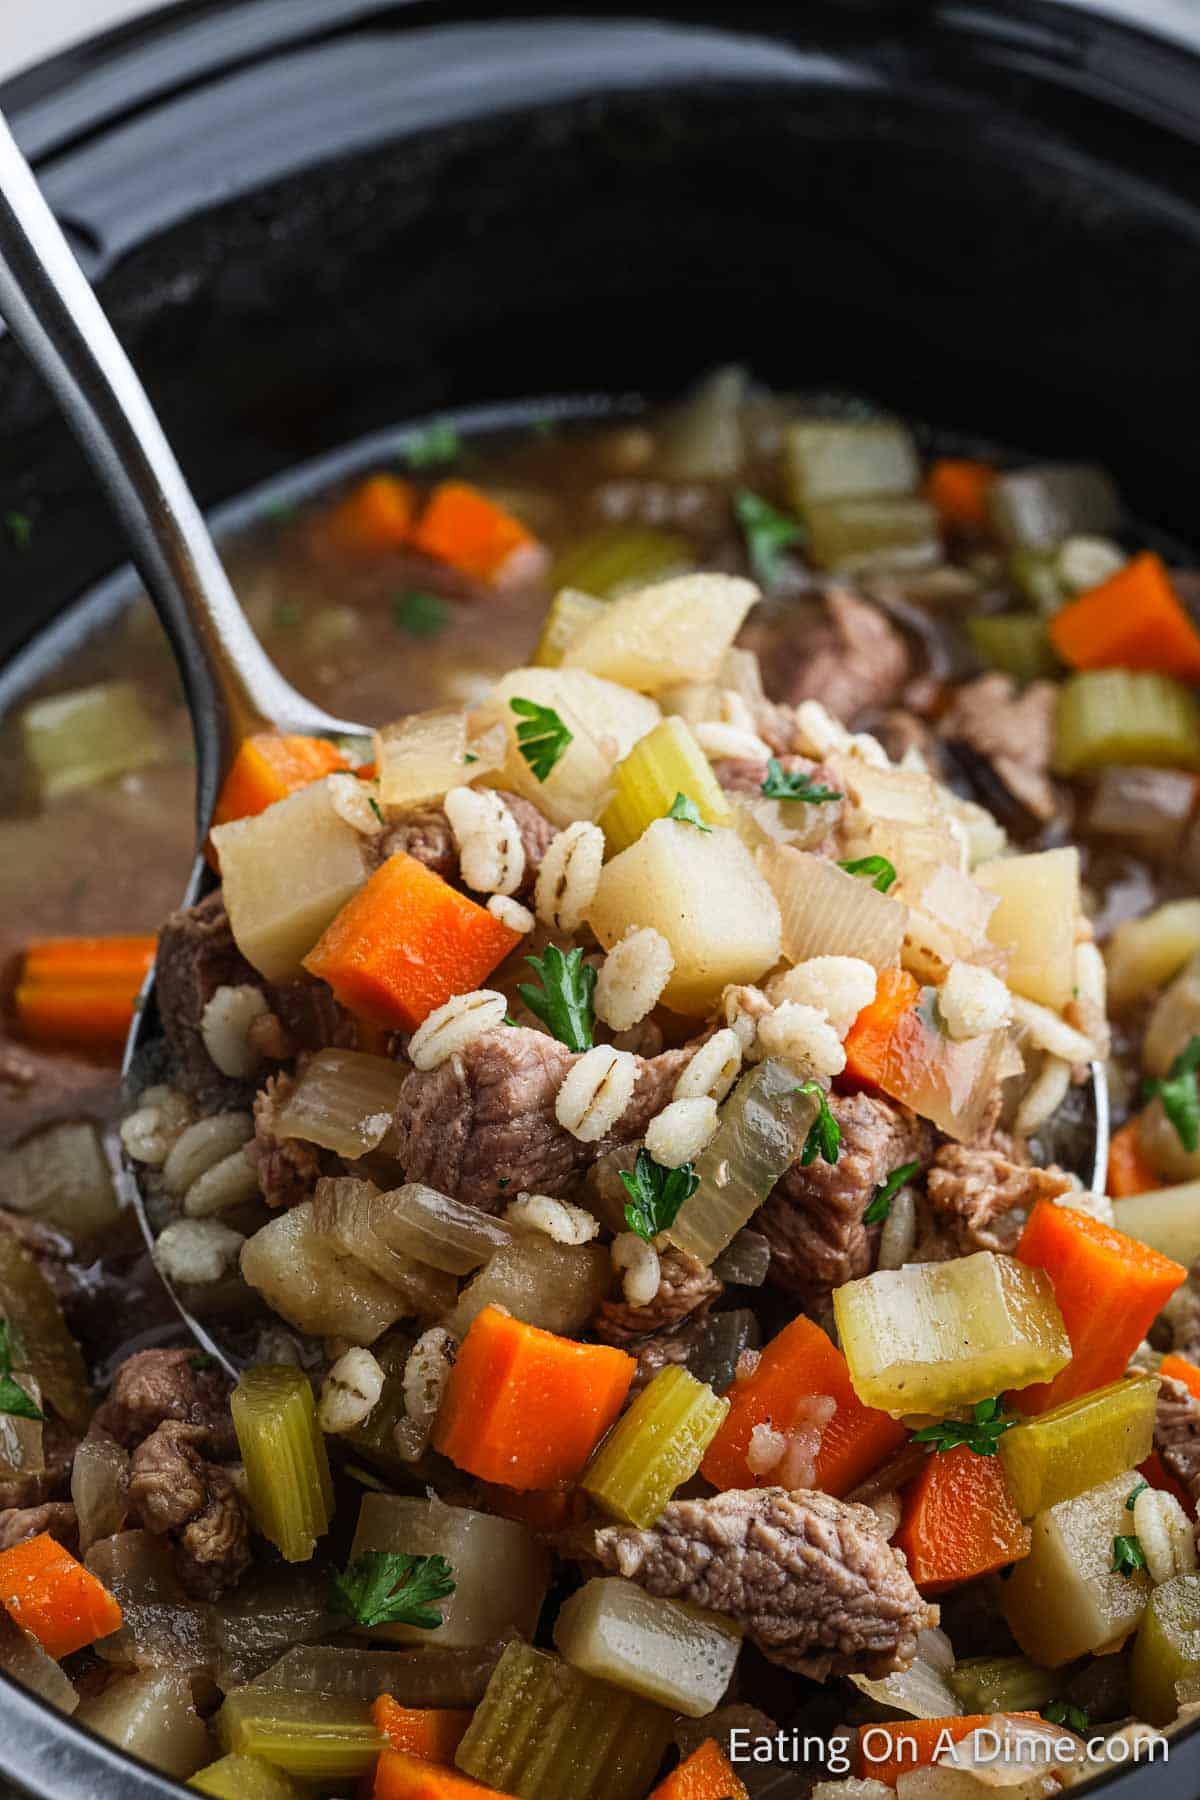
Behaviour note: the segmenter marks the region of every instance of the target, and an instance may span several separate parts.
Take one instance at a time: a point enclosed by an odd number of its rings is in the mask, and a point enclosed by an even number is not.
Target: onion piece
[[[507,1223],[421,1183],[410,1183],[380,1196],[377,1228],[390,1247],[433,1267],[457,1275],[465,1275],[514,1242],[514,1232]]]
[[[305,1065],[292,1092],[277,1112],[273,1133],[280,1138],[302,1138],[353,1161],[381,1147],[391,1128],[406,1070],[402,1065],[388,1058],[337,1048],[327,1048],[316,1053]]]
[[[497,1253],[462,1291],[455,1306],[443,1322],[452,1335],[461,1340],[478,1314],[488,1305],[500,1306],[522,1321],[559,1334],[571,1335],[582,1330],[607,1292],[613,1274],[609,1249],[593,1241],[582,1245],[558,1245],[541,1232],[521,1233]]]
[[[79,1705],[79,1696],[74,1686],[57,1661],[50,1657],[33,1635],[21,1629],[4,1609],[0,1607],[0,1671],[65,1714],[72,1714]]]
[[[955,1662],[953,1646],[944,1631],[933,1627],[918,1636],[915,1658],[908,1668],[875,1680],[853,1673],[849,1679],[862,1693],[881,1704],[912,1718],[935,1718],[961,1716],[963,1707],[946,1679]]]
[[[107,1662],[149,1669],[169,1669],[186,1673],[212,1670],[217,1658],[212,1606],[186,1598],[177,1578],[167,1541],[140,1529],[117,1533],[92,1544],[85,1557],[86,1566],[120,1602],[124,1619],[120,1629],[95,1645],[96,1654]]]
[[[863,959],[878,970],[897,966],[908,922],[907,907],[889,895],[878,892],[870,882],[851,876],[827,859],[783,845],[759,852],[758,864],[776,897],[781,912],[783,952],[790,961],[799,962],[823,955],[850,955]]]
[[[375,735],[375,759],[379,777],[381,802],[384,807],[408,808],[440,799],[451,788],[462,784],[469,768],[473,773],[478,765],[467,765],[467,715],[462,709],[446,708],[412,715],[385,727]]]
[[[254,1687],[277,1692],[309,1693],[372,1700],[386,1692],[404,1707],[465,1708],[477,1706],[508,1639],[504,1638],[476,1646],[453,1648],[439,1645],[413,1649],[381,1650],[312,1645],[290,1649],[249,1684]]]
[[[454,1304],[456,1289],[453,1277],[392,1248],[388,1232],[390,1196],[381,1195],[372,1183],[351,1178],[327,1178],[317,1182],[313,1203],[313,1230],[347,1257],[357,1259],[404,1301],[403,1313],[436,1318]]]
[[[933,999],[932,990],[925,989],[920,1004],[903,1017],[893,1037],[880,1087],[891,1097],[903,1103],[960,1142],[966,1142],[975,1134],[994,1098],[999,1069],[1009,1036],[1003,1029],[955,1042],[928,1021]]]
[[[82,1702],[75,1719],[127,1754],[183,1781],[211,1758],[211,1741],[206,1727],[195,1711],[189,1676],[176,1670],[145,1670],[117,1677],[101,1693]]]
[[[127,1510],[126,1490],[129,1466],[129,1454],[116,1440],[103,1433],[83,1439],[76,1450],[71,1473],[71,1497],[77,1512],[81,1551],[86,1552],[99,1540],[120,1532]]]

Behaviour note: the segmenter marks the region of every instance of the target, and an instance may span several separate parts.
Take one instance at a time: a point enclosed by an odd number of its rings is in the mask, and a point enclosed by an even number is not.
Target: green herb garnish
[[[801,1166],[809,1166],[819,1155],[827,1164],[836,1164],[840,1150],[841,1134],[839,1125],[830,1108],[825,1091],[815,1079],[810,1079],[793,1091],[799,1094],[812,1094],[818,1097],[818,1113],[807,1135],[800,1159]]]
[[[1146,1564],[1145,1554],[1137,1535],[1116,1535],[1113,1540],[1113,1553],[1112,1572],[1120,1573],[1127,1580],[1137,1570],[1145,1568]]]
[[[4,526],[14,548],[19,552],[24,552],[30,547],[34,528],[32,517],[23,511],[13,510],[4,514]]]
[[[518,697],[510,700],[510,708],[523,721],[516,726],[518,748],[538,782],[544,782],[573,740],[573,734],[554,709],[541,706],[526,698]]]
[[[1165,1114],[1173,1126],[1184,1150],[1191,1154],[1200,1148],[1200,1095],[1198,1091],[1196,1075],[1200,1065],[1200,1036],[1192,1036],[1184,1050],[1174,1059],[1165,1078],[1147,1081],[1143,1086],[1147,1098],[1159,1097]]]
[[[1149,1484],[1144,1478],[1139,1480],[1127,1497],[1125,1503],[1125,1509],[1131,1512],[1134,1510],[1139,1495],[1148,1488]]]
[[[457,431],[446,422],[435,422],[407,440],[400,453],[410,468],[424,468],[453,461],[462,454],[462,441]]]
[[[705,833],[711,833],[712,827],[703,820],[695,803],[684,793],[678,791],[666,816],[672,820],[689,824]]]
[[[1090,1717],[1088,1711],[1059,1698],[1051,1702],[1041,1709],[1043,1718],[1052,1723],[1065,1725],[1081,1734],[1090,1729]]]
[[[886,892],[897,878],[897,872],[893,864],[886,858],[881,855],[872,855],[861,858],[838,862],[838,866],[850,874],[857,877],[870,878],[874,887],[881,893]]]
[[[188,1357],[188,1366],[193,1372],[200,1373],[216,1367],[216,1358],[207,1352],[197,1352]]]
[[[529,955],[525,958],[539,978],[540,986],[529,983],[519,984],[518,991],[530,1011],[545,1024],[557,1039],[574,1052],[592,1049],[594,1023],[593,996],[597,975],[595,967],[583,961],[583,948],[577,947],[566,953],[551,943],[542,956]]]
[[[332,1584],[337,1610],[362,1627],[399,1623],[433,1630],[443,1624],[443,1615],[430,1604],[453,1593],[456,1585],[448,1561],[441,1555],[426,1556],[370,1550],[359,1556],[342,1574],[332,1573]]]
[[[621,1181],[631,1199],[623,1211],[629,1229],[649,1243],[673,1223],[683,1203],[699,1186],[699,1178],[690,1162],[674,1169],[658,1165],[645,1148],[638,1151],[634,1171],[620,1171]]]
[[[920,1169],[920,1163],[915,1161],[900,1166],[889,1173],[885,1181],[876,1187],[873,1197],[863,1215],[863,1222],[870,1225],[884,1222],[888,1216],[895,1195]]]
[[[11,1375],[15,1345],[9,1322],[0,1318],[0,1413],[33,1421],[43,1421],[45,1416],[32,1397]]]
[[[440,596],[424,590],[408,590],[395,595],[391,602],[391,614],[394,625],[406,634],[419,639],[431,639],[440,635],[450,624],[452,613],[450,605]]]
[[[368,796],[368,804],[377,821],[382,825],[385,823],[384,815],[381,807],[377,799],[372,796]]]
[[[816,784],[807,772],[788,773],[784,771],[778,758],[772,756],[767,763],[767,775],[761,785],[761,792],[765,797],[788,801],[801,801],[815,804],[836,800],[842,797],[839,791]]]
[[[949,1419],[924,1427],[913,1434],[913,1441],[925,1444],[930,1451],[943,1452],[963,1444],[976,1454],[986,1456],[997,1455],[1000,1436],[1019,1421],[1001,1416],[1001,1401],[998,1396],[980,1401],[974,1406],[972,1419],[965,1422]]]
[[[734,495],[733,506],[736,519],[744,537],[750,563],[755,575],[765,588],[771,588],[778,582],[786,567],[784,551],[805,541],[807,533],[804,526],[796,519],[780,511],[749,489],[741,488]]]

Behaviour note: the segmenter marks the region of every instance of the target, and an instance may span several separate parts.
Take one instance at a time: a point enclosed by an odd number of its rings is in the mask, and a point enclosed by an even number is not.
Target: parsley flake
[[[1137,1570],[1145,1568],[1146,1564],[1145,1554],[1137,1535],[1117,1535],[1113,1538],[1113,1553],[1112,1572],[1119,1573],[1127,1580]]]
[[[9,1322],[0,1318],[0,1414],[36,1421],[43,1421],[45,1416],[32,1397],[11,1375],[15,1347]]]
[[[761,792],[765,797],[788,801],[798,801],[816,804],[835,800],[842,797],[840,791],[818,785],[807,772],[791,773],[784,771],[778,758],[772,757],[768,760],[766,777],[761,785]]]
[[[798,520],[780,511],[751,490],[742,487],[736,492],[733,502],[735,516],[744,538],[752,571],[765,588],[771,588],[778,582],[786,567],[785,551],[803,542],[807,535],[805,528]]]
[[[699,1187],[699,1178],[690,1162],[675,1168],[666,1168],[655,1162],[646,1149],[638,1151],[634,1171],[621,1171],[621,1180],[630,1198],[623,1212],[629,1229],[649,1243],[673,1223],[683,1203]]]
[[[712,827],[703,820],[695,803],[685,793],[677,792],[667,815],[669,819],[688,824],[707,834],[711,833]]]
[[[1138,1496],[1150,1486],[1146,1480],[1142,1477],[1130,1492],[1124,1504],[1126,1510],[1133,1512]]]
[[[983,1456],[997,1455],[1000,1436],[1018,1421],[1014,1418],[1006,1418],[1001,1415],[1001,1401],[998,1396],[978,1402],[974,1407],[972,1418],[966,1422],[949,1419],[924,1427],[913,1434],[913,1441],[923,1443],[930,1452],[943,1452],[963,1444],[974,1453]]]
[[[836,1164],[839,1156],[841,1137],[840,1127],[829,1106],[825,1091],[815,1079],[810,1079],[793,1091],[798,1094],[812,1094],[818,1096],[818,1113],[809,1130],[800,1158],[801,1167],[810,1165],[819,1155],[827,1164]]]
[[[443,633],[451,622],[451,607],[441,596],[422,590],[407,590],[395,595],[391,602],[391,614],[394,625],[409,636],[420,639],[432,639]]]
[[[882,1223],[888,1217],[892,1202],[898,1192],[920,1169],[920,1163],[915,1161],[898,1167],[890,1172],[885,1181],[876,1187],[873,1197],[863,1215],[863,1223],[868,1224]]]
[[[894,866],[887,858],[880,855],[871,855],[862,858],[839,862],[838,866],[851,875],[871,879],[874,887],[881,893],[886,893],[897,877],[897,872]]]
[[[519,750],[538,782],[544,782],[573,741],[573,734],[554,709],[541,706],[527,698],[517,697],[510,700],[510,708],[521,720],[516,729]]]
[[[1087,1710],[1074,1705],[1062,1699],[1056,1699],[1042,1708],[1042,1716],[1050,1723],[1065,1725],[1079,1733],[1084,1733],[1090,1729],[1090,1716]]]
[[[332,1586],[336,1609],[357,1624],[366,1627],[396,1623],[434,1630],[443,1623],[443,1614],[430,1604],[453,1593],[456,1585],[448,1561],[441,1555],[427,1556],[368,1550],[348,1566],[344,1574],[332,1573]]]
[[[188,1366],[194,1372],[199,1373],[217,1367],[216,1358],[207,1352],[197,1352],[188,1357]]]
[[[593,993],[597,977],[596,967],[583,961],[583,950],[579,946],[566,953],[551,943],[542,956],[529,955],[525,958],[539,978],[540,986],[529,983],[519,984],[518,991],[530,1011],[547,1026],[557,1039],[574,1052],[585,1051],[593,1047]]]
[[[373,796],[368,796],[368,804],[374,816],[381,826],[385,823],[383,811],[377,799]]]
[[[401,454],[410,468],[424,468],[454,461],[462,452],[462,443],[459,434],[451,425],[443,421],[433,423],[407,440],[402,447]]]
[[[28,549],[32,539],[34,527],[32,517],[23,511],[12,510],[5,513],[3,520],[4,526],[14,549],[22,553]]]
[[[1159,1097],[1165,1114],[1174,1128],[1184,1150],[1192,1155],[1200,1146],[1200,1095],[1198,1091],[1196,1075],[1200,1065],[1200,1036],[1192,1036],[1183,1051],[1174,1059],[1165,1078],[1145,1082],[1146,1098]]]

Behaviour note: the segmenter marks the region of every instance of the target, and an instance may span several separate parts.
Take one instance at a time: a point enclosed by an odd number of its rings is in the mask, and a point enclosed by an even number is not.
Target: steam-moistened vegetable
[[[132,681],[122,680],[77,689],[39,700],[26,708],[19,719],[25,752],[41,797],[47,802],[163,761],[167,744]]]
[[[590,593],[568,586],[559,590],[548,608],[532,658],[535,667],[559,668],[566,647],[575,635],[602,610],[604,602]]]
[[[1172,900],[1137,919],[1126,920],[1116,928],[1105,951],[1108,974],[1108,997],[1115,1010],[1123,1008],[1174,979],[1200,950],[1200,899]]]
[[[220,1744],[227,1753],[259,1757],[303,1782],[346,1783],[368,1773],[386,1742],[372,1720],[370,1705],[364,1700],[319,1694],[266,1691],[251,1685],[228,1692],[214,1723]]]
[[[1130,1516],[1124,1503],[1139,1477],[1132,1469],[1038,1514],[1032,1522],[1031,1553],[1018,1563],[1005,1588],[1004,1614],[1021,1649],[1036,1663],[1055,1669],[1079,1656],[1120,1641],[1139,1622],[1151,1587],[1145,1570],[1138,1567],[1126,1576],[1114,1569],[1113,1540],[1128,1534]]]
[[[728,800],[716,780],[709,763],[685,722],[676,716],[666,718],[636,744],[613,771],[614,795],[599,818],[610,850],[615,853],[629,848],[655,820],[670,816],[680,795],[694,807],[708,825],[729,825],[731,815]]]
[[[214,826],[259,814],[269,806],[330,773],[348,768],[346,759],[334,744],[319,738],[259,732],[242,741],[222,787],[213,816]]]
[[[764,851],[760,864],[780,906],[783,952],[793,963],[824,955],[853,955],[882,970],[897,966],[908,920],[907,910],[897,899],[881,894],[872,883],[858,881],[832,862],[787,845]]]
[[[666,1367],[653,1378],[606,1437],[582,1476],[581,1487],[611,1516],[642,1529],[653,1524],[675,1492],[695,1475],[713,1438],[729,1410],[729,1403],[681,1367]]]
[[[1008,955],[1006,979],[1013,991],[1058,1011],[1070,1000],[1074,981],[1075,927],[1080,908],[1078,851],[1071,847],[1002,859],[975,869],[975,881],[1000,899],[987,924],[988,938]]]
[[[1070,677],[1059,689],[1055,722],[1054,766],[1061,775],[1074,776],[1110,765],[1136,765],[1200,770],[1200,709],[1191,690],[1165,675],[1120,669],[1083,672]]]
[[[541,1233],[523,1232],[498,1251],[463,1289],[445,1322],[456,1337],[463,1338],[478,1315],[488,1306],[500,1307],[515,1318],[550,1332],[569,1334],[581,1332],[603,1298],[611,1280],[611,1261],[608,1248],[598,1243],[559,1244]]]
[[[824,419],[794,423],[785,429],[786,469],[793,503],[802,516],[815,504],[877,495],[903,496],[915,493],[920,483],[920,464],[912,435],[901,423],[889,420],[852,421]]]
[[[313,1142],[352,1160],[379,1148],[389,1130],[405,1072],[391,1059],[338,1049],[324,1049],[307,1061],[293,1089],[276,1115],[275,1135],[280,1138],[298,1138]]]
[[[1008,1388],[1023,1389],[1058,1372],[1070,1358],[1070,1345],[1048,1274],[989,1251],[938,1264],[912,1264],[896,1271],[880,1271],[836,1289],[833,1298],[839,1334],[856,1393],[865,1404],[899,1416],[919,1412],[946,1414],[957,1406],[972,1405]]]
[[[967,1713],[1013,1712],[1045,1709],[1059,1690],[1059,1677],[1020,1656],[981,1656],[959,1660],[945,1678]]]
[[[1200,1254],[1200,1184],[1189,1182],[1176,1186],[1156,1188],[1152,1191],[1128,1190],[1129,1197],[1120,1199],[1115,1208],[1116,1223],[1121,1232],[1183,1266],[1190,1266]],[[1153,1186],[1154,1177],[1151,1170],[1148,1185]]]
[[[50,1656],[63,1658],[120,1628],[122,1616],[118,1602],[79,1561],[44,1531],[0,1552],[0,1603],[19,1628],[30,1633]]]
[[[862,574],[877,570],[920,569],[937,563],[941,549],[934,509],[921,498],[874,496],[808,505],[807,516],[811,557],[817,567],[843,574]]]
[[[301,1800],[302,1791],[283,1771],[261,1757],[231,1753],[220,1758],[192,1776],[186,1785],[219,1800]]]
[[[321,1536],[327,1531],[333,1512],[334,1498],[324,1440],[317,1422],[311,1386],[301,1371],[289,1366],[261,1366],[243,1372],[231,1400],[232,1416],[245,1475],[248,1501],[258,1528],[289,1562],[309,1561]]]
[[[1183,1573],[1155,1587],[1150,1595],[1135,1638],[1130,1670],[1130,1698],[1138,1716],[1157,1726],[1171,1725],[1179,1709],[1180,1699],[1177,1683],[1193,1681],[1200,1673],[1200,1575]]]
[[[513,1230],[506,1223],[420,1183],[409,1183],[380,1197],[379,1213],[386,1217],[386,1242],[395,1250],[436,1269],[463,1276],[513,1244]]]
[[[118,1676],[99,1693],[84,1700],[74,1715],[75,1720],[121,1751],[183,1781],[211,1758],[212,1748],[208,1729],[195,1710],[190,1679],[177,1671],[148,1669]]]
[[[620,1578],[591,1579],[566,1601],[555,1624],[554,1641],[565,1660],[576,1669],[689,1717],[703,1717],[718,1704],[733,1674],[741,1644],[740,1633],[718,1614],[649,1595],[633,1583]]]
[[[449,1764],[471,1718],[470,1709],[411,1708],[399,1705],[390,1695],[381,1695],[372,1707],[373,1720],[391,1747],[432,1763]]]
[[[1027,1554],[1031,1538],[1014,1504],[999,1457],[978,1453],[974,1444],[962,1443],[929,1457],[922,1471],[906,1490],[902,1518],[894,1540],[905,1554],[912,1577],[924,1593],[937,1593],[1015,1562]]]
[[[1152,1448],[1157,1386],[1154,1376],[1135,1373],[1118,1382],[1067,1401],[1038,1416],[1020,1421],[1001,1439],[1000,1452],[1015,1503],[1025,1519],[1079,1493],[1123,1469],[1143,1463]]]
[[[522,1800],[641,1800],[653,1777],[672,1732],[672,1714],[664,1708],[577,1670],[555,1657],[516,1642],[507,1648],[456,1755],[457,1765],[474,1778]]]
[[[653,1791],[650,1800],[748,1800],[748,1791],[715,1739],[707,1738],[689,1755]],[[863,1800],[878,1800],[873,1796],[863,1796]]]
[[[305,1201],[260,1227],[243,1245],[240,1256],[241,1276],[289,1323],[314,1335],[343,1336],[355,1344],[370,1345],[412,1307],[408,1299],[354,1254],[347,1254],[342,1194],[329,1194],[319,1213],[317,1200]]]
[[[930,1120],[953,1139],[970,1142],[993,1103],[1006,1037],[1003,1029],[984,1030],[966,1040],[954,1040],[942,1028],[933,990],[923,990],[906,970],[881,970],[873,1002],[859,1013],[844,1041],[847,1074],[857,1083],[880,1090]]]
[[[419,805],[438,800],[451,788],[461,784],[470,765],[465,761],[469,753],[466,715],[462,709],[451,707],[417,713],[386,727],[375,736],[375,761],[379,782],[379,801],[383,807],[402,807]]]
[[[1002,474],[988,489],[989,518],[1001,539],[1017,548],[1041,551],[1053,550],[1073,535],[1110,533],[1120,524],[1120,503],[1111,480],[1103,470],[1090,464],[1047,464]]]
[[[966,621],[968,635],[979,659],[987,666],[1026,682],[1053,675],[1059,666],[1051,649],[1045,620],[1037,612],[1020,612],[972,618]]]
[[[1200,680],[1200,637],[1158,554],[1145,551],[1128,562],[1105,582],[1095,586],[1058,612],[1050,625],[1050,639],[1061,658],[1074,669],[1150,670],[1192,683]]]
[[[498,682],[475,718],[481,729],[498,723],[504,732],[508,748],[501,772],[491,780],[529,800],[557,826],[597,816],[609,791],[615,764],[660,720],[660,709],[653,700],[614,681],[603,680],[579,667],[531,667],[514,669]],[[554,712],[571,739],[541,781],[529,763],[517,738],[517,727],[524,721],[510,706],[516,698]]]
[[[639,692],[654,694],[676,683],[709,679],[716,671],[759,593],[754,584],[742,578],[711,574],[689,574],[662,581],[615,599],[568,643],[563,654],[563,669],[581,669]]]

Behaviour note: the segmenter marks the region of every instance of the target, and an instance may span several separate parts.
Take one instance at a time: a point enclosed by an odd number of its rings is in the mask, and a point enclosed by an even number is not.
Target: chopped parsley
[[[11,1372],[15,1347],[12,1332],[8,1321],[0,1319],[0,1414],[41,1422],[45,1416],[32,1397],[13,1377]]]
[[[470,765],[479,761],[478,755],[474,753],[466,752],[463,759],[464,764]]]
[[[199,1373],[217,1367],[216,1358],[207,1352],[196,1352],[189,1357],[188,1366],[194,1372]]]
[[[1018,1421],[1001,1415],[1001,1401],[998,1396],[978,1402],[974,1407],[972,1418],[966,1422],[949,1419],[924,1427],[913,1434],[913,1441],[925,1444],[930,1452],[943,1452],[963,1444],[977,1455],[992,1456],[997,1454],[999,1438]]]
[[[517,697],[510,700],[510,708],[522,722],[517,725],[516,732],[519,750],[537,780],[544,783],[573,740],[573,734],[554,709],[541,706],[527,698]]]
[[[791,773],[784,771],[778,758],[772,757],[768,760],[766,777],[760,786],[763,796],[780,800],[805,802],[816,804],[841,799],[840,791],[818,785],[807,772]]]
[[[863,1223],[868,1224],[882,1223],[888,1217],[893,1199],[901,1188],[920,1171],[920,1163],[915,1161],[898,1167],[890,1172],[885,1181],[877,1186],[872,1199],[863,1215]]]
[[[303,609],[299,602],[283,598],[274,606],[271,617],[271,625],[277,629],[291,629],[298,625],[303,617]]]
[[[1197,1087],[1197,1072],[1200,1068],[1200,1036],[1193,1036],[1172,1063],[1166,1077],[1145,1082],[1146,1098],[1157,1096],[1185,1151],[1192,1155],[1200,1146],[1200,1094]]]
[[[1148,1488],[1148,1482],[1142,1477],[1130,1492],[1124,1504],[1126,1510],[1132,1512],[1140,1494]]]
[[[382,1551],[367,1551],[348,1566],[344,1574],[332,1573],[333,1600],[338,1611],[360,1626],[368,1627],[396,1623],[434,1630],[443,1623],[443,1614],[430,1603],[448,1597],[456,1589],[449,1562],[441,1555],[424,1556]]]
[[[519,984],[518,991],[530,1011],[545,1024],[557,1039],[574,1052],[592,1049],[594,1023],[593,996],[597,975],[596,967],[584,962],[582,947],[576,947],[566,953],[551,943],[542,956],[529,955],[525,958],[539,978],[540,986],[529,983]]]
[[[780,511],[749,489],[741,488],[736,492],[733,502],[735,516],[745,541],[752,570],[764,587],[768,589],[776,585],[786,567],[784,552],[804,541],[807,533],[800,521]]]
[[[809,1166],[819,1155],[827,1164],[837,1164],[841,1139],[840,1127],[829,1106],[825,1091],[815,1079],[810,1079],[793,1091],[799,1094],[812,1094],[818,1096],[818,1113],[807,1135],[800,1159],[801,1166]]]
[[[391,600],[391,614],[394,625],[409,636],[420,639],[432,639],[444,632],[451,622],[452,610],[448,602],[438,595],[422,590],[408,590],[396,594]]]
[[[1137,1570],[1145,1568],[1146,1564],[1145,1554],[1137,1535],[1117,1535],[1113,1539],[1113,1553],[1112,1572],[1119,1573],[1127,1580]]]
[[[377,799],[372,796],[368,796],[368,804],[377,821],[382,825],[385,823],[382,809]]]
[[[683,1203],[699,1186],[699,1178],[690,1162],[675,1168],[666,1168],[655,1162],[646,1149],[638,1151],[634,1171],[621,1171],[621,1181],[630,1197],[623,1213],[629,1229],[648,1242],[673,1223]]]
[[[677,792],[667,815],[669,819],[689,824],[705,833],[711,833],[712,827],[703,820],[695,803],[685,793]]]
[[[1089,1730],[1091,1721],[1088,1711],[1061,1699],[1056,1699],[1042,1708],[1042,1715],[1049,1723],[1065,1725],[1081,1734]]]
[[[838,866],[850,874],[857,877],[870,878],[874,887],[881,893],[885,893],[897,878],[897,872],[893,864],[886,858],[881,855],[870,855],[862,858],[839,862]]]
[[[411,469],[425,468],[454,461],[462,452],[462,441],[455,428],[443,421],[433,423],[407,440],[401,451],[404,460]]]
[[[13,548],[20,552],[26,551],[30,546],[34,528],[33,521],[29,514],[18,510],[10,510],[4,514],[3,523]]]

